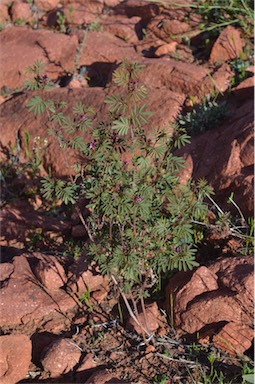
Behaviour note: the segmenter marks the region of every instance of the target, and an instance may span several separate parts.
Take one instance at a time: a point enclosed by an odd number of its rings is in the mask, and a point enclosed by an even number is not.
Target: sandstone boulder
[[[50,376],[53,378],[67,373],[74,368],[73,367],[77,365],[81,356],[81,351],[79,347],[69,339],[62,339],[55,341],[53,341],[51,345],[47,348],[41,361],[42,367],[43,365],[44,370],[50,372]]]
[[[15,22],[19,20],[23,20],[25,22],[29,22],[32,20],[32,16],[31,5],[22,1],[18,0],[15,0],[12,5],[11,7],[11,11],[12,21]]]
[[[108,284],[108,280],[107,276],[103,276],[99,271],[98,267],[93,262],[90,266],[86,261],[86,256],[82,255],[77,261],[77,262],[70,267],[69,272],[69,282],[68,284],[71,288],[73,292],[77,292],[80,296],[84,293],[88,292],[92,292],[100,290],[100,289],[107,290]]]
[[[149,332],[153,332],[157,330],[159,328],[160,324],[159,325],[160,319],[160,313],[157,305],[156,302],[146,305],[145,310],[146,308],[146,314],[148,330]],[[130,317],[127,322],[127,327],[130,327],[134,329],[138,334],[142,334],[142,332],[141,328],[135,321],[132,317]],[[146,328],[146,322],[145,317],[142,311],[140,311],[138,315],[138,319],[141,323],[144,328]]]
[[[232,26],[230,25],[223,30],[214,44],[211,52],[209,62],[214,63],[221,62],[230,60],[240,56],[240,55],[243,50],[244,42],[241,37],[240,31]]]
[[[34,253],[38,260],[33,270],[34,273],[40,282],[50,291],[55,291],[62,287],[67,281],[67,277],[64,269],[60,262],[55,258],[50,258],[46,256],[38,254],[39,253]]]
[[[63,221],[59,218],[50,217],[42,213],[35,210],[28,202],[20,200],[21,201],[15,201],[5,205],[2,210],[1,221],[1,235],[0,240],[2,245],[20,243],[26,244],[29,238],[29,235],[37,230],[45,234],[48,233],[54,233],[60,235],[68,234],[71,230],[71,224]]]
[[[104,384],[123,383],[122,379],[121,381],[118,374],[119,373],[114,373],[108,372],[105,368],[105,370],[102,369],[92,374],[85,383],[86,384]]]
[[[211,334],[211,341],[215,341],[216,345],[227,351],[235,351],[240,354],[250,348],[252,341],[253,307],[253,281],[254,277],[253,264],[253,258],[250,256],[241,256],[237,257],[229,257],[221,258],[207,267],[200,267],[193,272],[178,272],[169,283],[166,289],[166,303],[170,316],[174,320],[177,331],[181,334],[196,334],[197,332]],[[174,302],[172,306],[168,305],[170,301]]]
[[[1,353],[0,360],[0,380],[2,384],[11,384],[16,383],[25,378],[28,371],[31,359],[31,355],[32,347],[31,342],[28,336],[16,334],[17,335],[12,335],[0,336],[0,349]]]
[[[60,1],[58,0],[34,0],[34,4],[39,8],[44,11],[49,11],[53,9],[57,6]]]
[[[202,99],[207,94],[212,87],[212,85],[208,77],[209,71],[204,67],[193,64],[189,64],[182,62],[178,62],[171,58],[162,57],[163,58],[151,61],[151,59],[143,58],[141,62],[145,65],[141,77],[141,81],[150,89],[167,89],[177,94],[183,95],[195,95]]]
[[[241,324],[233,322],[230,322],[224,326],[213,338],[213,342],[215,346],[222,349],[226,351],[231,355],[237,355],[235,354],[241,355],[252,346],[252,340],[254,336],[254,332],[252,328],[245,324]],[[238,335],[238,338],[235,337]]]
[[[14,257],[12,264],[14,269],[10,277],[5,283],[0,292],[1,300],[0,325],[3,331],[9,332],[14,329],[25,330],[27,335],[31,335],[37,330],[43,329],[49,332],[53,331],[56,333],[69,327],[73,317],[77,308],[77,302],[64,291],[59,289],[51,292],[44,287],[36,277],[32,270],[38,261],[37,255],[23,253],[22,255]]]
[[[7,28],[1,32],[0,36],[1,54],[1,59],[0,63],[1,67],[0,88],[4,86],[17,89],[23,87],[25,82],[29,77],[26,72],[26,68],[33,65],[37,59],[45,63],[45,73],[51,78],[56,80],[60,76],[74,70],[74,59],[76,54],[78,43],[76,36],[71,37],[63,34],[57,34],[51,31],[43,30],[33,30],[29,28],[21,27]]]
[[[14,268],[13,264],[9,263],[1,263],[0,266],[0,281],[2,282],[10,278],[10,277],[14,270]]]
[[[217,193],[217,201],[224,210],[228,211],[231,210],[236,215],[238,214],[236,210],[227,203],[228,198],[233,191],[235,202],[240,208],[244,215],[248,217],[253,215],[253,204],[254,200],[253,191],[253,178],[254,150],[253,143],[254,139],[253,128],[253,101],[248,99],[235,108],[230,109],[231,115],[225,122],[211,130],[193,137],[191,143],[187,145],[175,154],[183,155],[186,160],[185,176],[188,177],[188,171],[191,178],[196,180],[204,177]]]
[[[65,5],[62,9],[63,12],[67,21],[70,25],[82,25],[86,26],[92,23],[100,28],[100,21],[103,8],[104,5],[102,1],[96,0],[85,0],[81,1],[75,1]]]

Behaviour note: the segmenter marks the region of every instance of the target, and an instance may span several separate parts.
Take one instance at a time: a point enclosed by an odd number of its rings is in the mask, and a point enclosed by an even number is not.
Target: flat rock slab
[[[11,384],[19,382],[19,380],[24,379],[28,371],[31,359],[32,347],[31,341],[28,336],[22,335],[12,335],[0,336],[0,349],[1,353],[0,360],[0,378],[1,384]]]
[[[31,255],[27,254],[14,257],[12,265],[14,270],[9,279],[4,281],[4,284],[0,292],[1,296],[0,326],[4,331],[8,331],[16,329],[25,330],[24,332],[29,335],[33,334],[36,330],[42,327],[49,332],[53,330],[57,333],[60,330],[65,328],[69,325],[77,307],[76,301],[63,290],[58,290],[50,291],[42,284],[39,281],[34,274],[29,263]]]
[[[253,323],[253,301],[254,261],[252,256],[241,256],[237,257],[222,257],[207,267],[202,266],[191,272],[179,272],[170,280],[166,290],[166,305],[169,311],[174,318],[176,328],[180,334],[190,334],[194,335],[198,332],[202,335],[209,335],[213,332],[213,337],[211,341],[215,342],[218,346],[228,352],[242,354],[251,346],[253,335],[252,329]],[[173,301],[173,313],[171,313],[170,302]]]
[[[57,79],[62,73],[71,72],[74,68],[74,61],[78,45],[78,40],[76,36],[71,37],[64,34],[57,34],[51,31],[43,30],[32,30],[31,28],[19,27],[7,28],[2,31],[0,35],[1,55],[0,64],[1,68],[0,79],[0,88],[4,86],[11,88],[18,88],[23,87],[26,79],[30,78],[26,72],[26,68],[33,65],[37,59],[45,63],[45,71],[50,78]]]

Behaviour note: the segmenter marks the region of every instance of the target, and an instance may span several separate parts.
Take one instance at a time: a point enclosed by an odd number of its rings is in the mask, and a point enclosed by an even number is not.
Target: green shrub
[[[204,99],[202,103],[197,107],[193,108],[192,111],[188,112],[184,115],[179,115],[177,120],[180,126],[186,129],[187,133],[191,135],[195,135],[214,128],[218,127],[227,116],[226,107],[226,103],[224,102],[219,103],[209,97]]]
[[[144,310],[144,298],[149,296],[151,287],[156,283],[162,273],[168,270],[186,270],[198,265],[196,258],[195,232],[193,221],[205,222],[207,207],[203,199],[212,192],[210,187],[204,182],[181,184],[178,176],[185,160],[174,155],[173,151],[189,142],[189,138],[184,129],[175,126],[165,130],[156,128],[144,129],[149,122],[150,113],[141,102],[146,98],[146,89],[139,81],[139,76],[142,66],[137,63],[132,64],[125,60],[113,76],[114,83],[120,87],[120,92],[107,97],[105,101],[108,107],[108,114],[103,121],[93,124],[94,112],[80,103],[73,108],[73,115],[66,117],[63,112],[64,104],[57,104],[50,100],[44,100],[38,96],[33,97],[27,105],[34,114],[47,113],[52,123],[50,134],[57,138],[61,148],[71,148],[85,160],[73,165],[77,176],[68,181],[46,178],[43,182],[44,196],[49,199],[57,197],[67,204],[74,204],[81,197],[86,198],[88,202],[86,206],[91,214],[85,219],[79,210],[80,217],[87,231],[90,240],[87,244],[87,252],[90,258],[97,262],[103,274],[108,274],[120,288],[124,298],[129,293],[136,313],[139,299]],[[90,133],[90,142],[84,141],[81,132]]]

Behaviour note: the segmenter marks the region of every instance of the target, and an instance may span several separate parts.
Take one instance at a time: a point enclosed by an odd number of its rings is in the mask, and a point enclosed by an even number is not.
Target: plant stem
[[[89,228],[85,221],[79,208],[80,207],[76,207],[76,210],[81,221],[88,234],[89,238],[93,243],[94,241],[94,240]]]
[[[114,283],[118,288],[124,301],[129,313],[129,314],[140,328],[148,335],[146,336],[150,336],[149,332],[144,328],[139,320],[138,320],[129,304],[126,296],[119,286],[118,283],[113,275],[111,275],[111,277]]]

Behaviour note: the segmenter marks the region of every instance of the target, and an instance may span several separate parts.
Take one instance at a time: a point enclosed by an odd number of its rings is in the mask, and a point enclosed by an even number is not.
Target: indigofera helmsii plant
[[[50,134],[56,137],[62,148],[71,147],[82,160],[74,164],[75,176],[67,181],[46,177],[43,182],[44,196],[49,199],[57,197],[67,204],[74,204],[82,197],[87,202],[86,207],[90,214],[85,218],[79,213],[88,234],[87,253],[90,259],[97,262],[103,275],[108,274],[119,287],[129,309],[133,314],[137,314],[139,304],[144,311],[144,299],[150,295],[150,291],[164,272],[175,269],[182,270],[191,269],[199,264],[196,261],[196,242],[198,229],[194,227],[194,221],[205,222],[208,207],[204,202],[205,197],[213,192],[203,179],[196,184],[191,181],[185,184],[180,183],[179,173],[184,164],[184,160],[174,154],[174,150],[189,142],[189,138],[184,129],[172,124],[166,130],[149,126],[149,114],[143,102],[146,98],[147,91],[139,81],[139,74],[142,69],[141,64],[124,61],[113,75],[113,82],[121,89],[118,93],[109,95],[105,100],[108,108],[108,113],[103,121],[97,122],[93,118],[93,110],[79,103],[73,107],[73,116],[65,116],[63,112],[64,104],[58,104],[38,96],[33,97],[27,105],[34,114],[47,113],[51,122]],[[90,134],[90,141],[85,141],[82,133]],[[133,308],[129,305],[127,298],[131,300]]]

